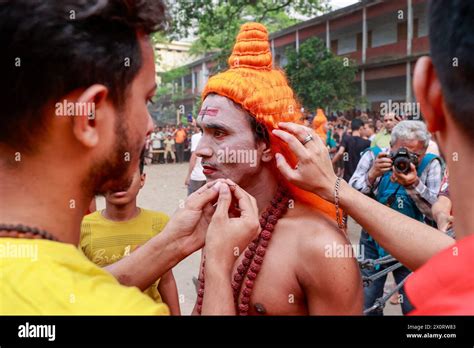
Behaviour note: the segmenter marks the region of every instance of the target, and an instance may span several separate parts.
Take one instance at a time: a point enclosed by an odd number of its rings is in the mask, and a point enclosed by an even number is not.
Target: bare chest
[[[304,294],[298,282],[296,274],[297,254],[295,248],[294,241],[285,237],[285,235],[276,229],[263,257],[263,261],[260,265],[258,272],[252,272],[252,266],[255,262],[251,263],[249,269],[242,275],[243,279],[241,280],[242,286],[239,291],[238,301],[237,305],[248,305],[248,315],[303,315],[307,314],[307,309]],[[235,277],[239,274],[238,270],[245,258],[245,251],[239,257],[234,265],[231,283],[236,284]],[[246,298],[250,289],[248,300]],[[247,286],[252,284],[251,289]]]

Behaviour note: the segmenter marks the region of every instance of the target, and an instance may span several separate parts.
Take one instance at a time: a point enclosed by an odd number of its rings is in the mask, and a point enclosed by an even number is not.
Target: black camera
[[[411,152],[407,149],[402,147],[396,151],[390,153],[389,158],[391,158],[393,162],[393,166],[397,172],[401,173],[406,174],[410,171],[410,163],[414,163],[415,167],[418,165],[418,155]]]

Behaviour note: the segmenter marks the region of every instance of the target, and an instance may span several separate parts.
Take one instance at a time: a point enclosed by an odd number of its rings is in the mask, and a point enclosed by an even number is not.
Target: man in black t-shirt
[[[370,147],[370,141],[362,138],[364,126],[364,122],[360,119],[354,118],[351,123],[352,135],[344,134],[338,151],[332,160],[333,165],[335,163],[342,157],[344,165],[344,171],[343,180],[349,181],[354,172],[361,157],[361,153],[366,149]]]

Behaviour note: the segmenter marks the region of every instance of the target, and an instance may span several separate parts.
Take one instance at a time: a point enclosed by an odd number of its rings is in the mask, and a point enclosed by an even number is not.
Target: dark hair
[[[432,61],[441,84],[444,97],[455,121],[466,134],[474,137],[474,124],[473,120],[474,106],[471,101],[474,95],[474,63],[473,59],[474,51],[474,1],[454,0],[444,1],[438,0],[429,2],[429,36]]]
[[[251,130],[254,135],[255,142],[264,142],[268,145],[270,144],[270,140],[268,132],[266,126],[263,124],[258,122],[255,117],[254,117],[247,113],[247,117],[251,128]]]
[[[165,8],[162,0],[67,0],[55,1],[33,0],[7,0],[0,3],[0,41],[4,51],[0,56],[0,105],[2,105],[0,120],[0,143],[27,151],[33,149],[32,138],[47,131],[44,109],[47,103],[58,101],[60,97],[78,88],[84,88],[96,83],[104,84],[109,90],[109,96],[117,109],[122,107],[130,84],[140,69],[142,62],[137,34],[138,31],[148,34],[166,25]]]
[[[352,131],[356,131],[360,129],[360,128],[364,126],[364,121],[358,118],[354,118],[351,122],[351,127]]]

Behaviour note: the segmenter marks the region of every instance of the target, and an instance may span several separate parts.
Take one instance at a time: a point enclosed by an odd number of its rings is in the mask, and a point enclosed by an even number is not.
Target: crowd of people
[[[159,315],[180,314],[173,268],[186,257],[201,249],[194,315],[382,315],[386,275],[393,272],[404,315],[474,315],[473,240],[472,187],[474,126],[469,100],[473,93],[473,46],[464,38],[472,36],[473,2],[432,1],[430,7],[430,33],[431,57],[419,57],[414,73],[414,91],[425,121],[404,119],[403,115],[387,113],[378,118],[361,113],[347,118],[340,115],[328,119],[320,108],[305,127],[296,96],[282,71],[273,67],[267,28],[259,23],[243,23],[228,61],[230,68],[209,78],[202,93],[202,107],[191,133],[181,125],[155,129],[146,103],[156,92],[154,53],[149,36],[165,18],[162,1],[113,2],[91,7],[74,22],[62,19],[68,5],[50,1],[41,6],[25,6],[19,0],[0,5],[0,37],[9,49],[4,56],[9,63],[1,64],[2,74],[0,151],[1,157],[0,244],[2,248],[0,310],[3,314],[137,314]],[[171,217],[136,206],[136,198],[145,181],[146,143],[182,163],[187,145],[192,150],[186,180],[190,194]],[[57,117],[50,112],[58,99],[95,104],[94,115],[83,112],[75,117]],[[362,226],[360,249],[364,253],[361,262],[354,257],[347,233],[347,215]],[[85,214],[95,194],[106,196],[106,209]],[[37,261],[5,255],[5,251],[21,249],[38,253]],[[123,56],[132,56],[131,65],[117,73]],[[459,54],[460,67],[447,64],[454,53]],[[14,57],[22,57],[23,65],[13,66]],[[67,76],[57,84],[50,78]],[[449,39],[452,44],[447,48],[442,45]]]
[[[433,141],[423,121],[407,120],[405,116],[392,113],[382,114],[370,111],[363,112],[359,111],[339,112],[326,117],[322,109],[317,109],[314,114],[303,113],[300,121],[318,135],[329,152],[334,171],[354,188],[381,203],[410,217],[446,232],[452,227],[451,203],[446,193],[447,189],[447,174],[445,170],[445,161],[440,155],[437,143]],[[361,273],[366,282],[364,288],[364,309],[368,315],[382,315],[385,301],[389,298],[392,304],[400,304],[405,315],[414,309],[406,298],[403,285],[411,271],[386,252],[366,231],[362,229],[359,246],[364,255],[360,255],[363,262]],[[152,149],[161,149],[160,141],[163,137],[178,138],[177,132],[184,129],[186,133],[185,145],[191,151],[188,173],[185,182],[189,195],[204,185],[206,181],[201,162],[202,158],[195,153],[203,133],[197,123],[198,119],[194,118],[191,127],[156,127],[150,136]],[[384,285],[391,270],[396,283],[396,287],[387,289]],[[394,160],[407,166],[399,170],[394,164]],[[367,266],[367,260],[382,264]],[[392,295],[388,297],[384,296],[388,291]],[[441,188],[442,179],[446,184]],[[438,198],[445,204],[438,203]]]
[[[450,200],[445,192],[448,186],[445,161],[440,154],[438,146],[429,133],[423,121],[405,120],[405,116],[392,113],[382,114],[362,112],[338,113],[326,118],[320,109],[313,115],[306,115],[305,125],[313,128],[328,149],[336,175],[341,177],[357,190],[385,205],[423,223],[433,226],[444,232],[450,230],[453,220]],[[411,271],[388,254],[366,231],[362,230],[359,244],[364,265],[362,269],[363,279],[367,280],[364,287],[364,309],[368,315],[382,315],[385,301],[389,298],[392,304],[401,304],[402,312],[406,314],[413,310],[404,291],[403,284]],[[397,285],[394,289],[384,289],[387,275],[391,269]],[[376,267],[366,264],[371,260],[376,263]],[[387,291],[391,296],[384,296]]]
[[[173,163],[183,163],[186,159],[185,154],[190,151],[191,137],[193,133],[191,126],[185,126],[181,123],[176,126],[167,125],[163,127],[161,126],[156,126],[151,134],[147,137],[146,148],[147,155],[146,156],[148,159],[147,163],[169,163],[169,161]]]

